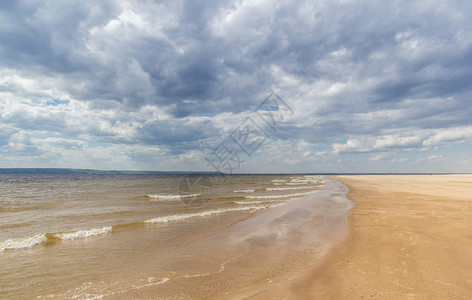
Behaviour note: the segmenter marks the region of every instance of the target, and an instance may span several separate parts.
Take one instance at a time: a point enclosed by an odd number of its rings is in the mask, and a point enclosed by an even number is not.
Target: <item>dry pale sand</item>
[[[248,298],[253,299],[406,299],[472,299],[472,175],[395,175],[387,176],[376,175],[372,176],[335,176],[352,190],[348,195],[358,206],[350,212],[350,231],[345,241],[338,245],[320,262],[314,265],[307,271],[273,285],[273,286]]]

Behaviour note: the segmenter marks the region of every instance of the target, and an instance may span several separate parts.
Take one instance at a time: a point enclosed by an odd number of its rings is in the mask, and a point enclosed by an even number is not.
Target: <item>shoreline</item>
[[[357,205],[349,212],[348,231],[345,239],[330,249],[328,253],[319,261],[313,263],[308,269],[269,288],[254,294],[246,299],[305,299],[309,298],[324,299],[353,299],[368,298],[399,299],[466,299],[472,297],[472,234],[468,228],[472,228],[472,175],[352,175],[330,177],[341,182],[349,188],[348,198]]]
[[[207,238],[197,243],[193,243],[189,253],[196,255],[205,261],[210,261],[221,255],[227,256],[217,272],[209,268],[206,273],[198,277],[190,276],[186,279],[170,280],[164,285],[156,285],[125,293],[116,298],[152,298],[158,295],[165,299],[170,290],[184,290],[205,291],[204,293],[194,294],[188,298],[203,299],[229,299],[234,298],[239,299],[254,295],[269,288],[273,283],[282,281],[288,276],[292,276],[305,269],[304,265],[306,261],[318,260],[345,237],[347,226],[347,212],[354,204],[344,196],[348,189],[338,181],[327,179],[326,186],[314,194],[292,200],[281,206],[258,212],[252,216],[213,233]],[[219,287],[216,291],[213,287],[216,283]],[[199,253],[197,249],[203,251],[208,254]]]

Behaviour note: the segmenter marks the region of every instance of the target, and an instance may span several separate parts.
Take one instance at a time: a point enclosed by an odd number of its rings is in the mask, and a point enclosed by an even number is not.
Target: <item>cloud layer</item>
[[[3,1],[0,5],[0,150],[1,167],[75,167],[109,169],[184,170],[211,170],[205,159],[274,90],[293,110],[293,116],[284,119],[253,156],[245,156],[239,172],[405,172],[420,171],[466,172],[471,170],[472,126],[472,22],[466,13],[472,9],[472,4],[462,1],[310,1],[127,1],[92,1]]]

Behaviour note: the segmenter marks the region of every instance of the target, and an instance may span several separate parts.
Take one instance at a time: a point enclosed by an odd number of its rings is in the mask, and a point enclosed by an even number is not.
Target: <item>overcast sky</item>
[[[0,167],[51,167],[146,170],[214,170],[207,160],[224,148],[230,151],[235,172],[472,172],[472,1],[335,1],[331,0],[303,1],[178,1],[2,1],[0,6]],[[245,153],[230,138],[245,120],[257,126],[260,139],[253,137],[253,152]],[[254,110],[274,91],[284,102],[287,109],[270,109],[262,112],[280,114],[273,129]]]

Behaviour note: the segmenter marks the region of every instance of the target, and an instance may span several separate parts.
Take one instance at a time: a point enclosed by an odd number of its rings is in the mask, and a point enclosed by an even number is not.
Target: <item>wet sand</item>
[[[279,282],[262,291],[255,292],[248,298],[253,299],[418,299],[472,299],[472,175],[398,175],[386,176],[374,175],[372,176],[339,176],[335,177],[350,188],[349,198],[358,205],[350,213],[350,230],[346,239],[332,249],[320,262],[312,263],[308,270]]]

